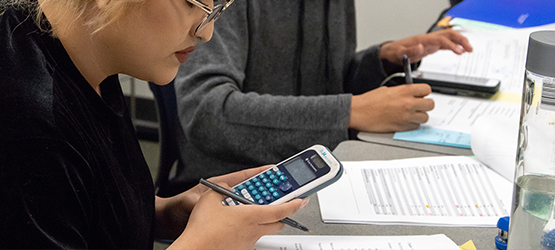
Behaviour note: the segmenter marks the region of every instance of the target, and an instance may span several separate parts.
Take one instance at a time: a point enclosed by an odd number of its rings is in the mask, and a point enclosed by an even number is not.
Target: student
[[[229,207],[222,205],[222,196],[202,186],[197,186],[177,196],[169,198],[155,198],[152,179],[140,148],[123,96],[117,74],[123,73],[152,82],[167,83],[174,78],[179,66],[194,49],[197,42],[210,40],[214,26],[203,9],[210,12],[212,1],[185,0],[21,0],[0,0],[0,183],[0,248],[142,249],[153,248],[153,239],[176,239],[170,248],[195,249],[249,249],[262,235],[275,233],[284,226],[279,220],[293,213],[306,202],[299,200],[276,206],[241,206]],[[266,169],[261,167],[211,179],[225,186],[231,186]]]
[[[428,120],[427,112],[434,108],[433,100],[424,98],[432,91],[427,84],[415,84],[410,86],[378,87],[379,83],[394,72],[402,72],[402,57],[406,53],[413,63],[440,49],[448,49],[459,55],[472,50],[466,38],[451,29],[383,43],[355,54],[355,2],[342,0],[297,0],[253,1],[237,0],[235,8],[229,11],[215,27],[213,41],[195,52],[187,64],[182,65],[175,82],[179,114],[184,136],[181,140],[181,155],[186,164],[183,174],[175,179],[173,184],[187,186],[198,181],[200,177],[212,176],[257,165],[263,162],[278,162],[295,153],[314,144],[322,144],[332,149],[340,142],[348,139],[348,129],[375,132],[388,132],[412,130]]]

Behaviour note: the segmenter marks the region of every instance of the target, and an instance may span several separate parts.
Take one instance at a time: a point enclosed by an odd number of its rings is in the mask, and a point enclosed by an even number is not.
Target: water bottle
[[[523,90],[520,120],[519,136],[516,161],[515,181],[508,239],[508,250],[533,249],[555,249],[555,119],[555,31],[551,31],[538,31],[530,34],[527,54],[525,76]]]

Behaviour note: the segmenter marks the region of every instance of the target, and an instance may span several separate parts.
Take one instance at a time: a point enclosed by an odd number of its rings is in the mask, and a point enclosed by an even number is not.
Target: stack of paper
[[[298,249],[383,249],[394,250],[398,249],[431,250],[437,249],[440,250],[461,250],[453,241],[443,234],[439,235],[421,236],[327,236],[304,236],[296,235],[292,236],[274,235],[262,237],[256,244],[253,249],[256,250],[269,250]]]
[[[457,55],[450,51],[442,50],[424,58],[418,70],[426,72],[436,72],[464,76],[495,78],[501,80],[500,92],[488,99],[438,94],[434,93],[428,97],[435,101],[435,109],[428,113],[430,118],[419,130],[395,133],[394,139],[459,147],[470,148],[470,143],[468,139],[471,135],[472,126],[478,117],[502,115],[511,119],[511,123],[518,123],[521,97],[524,76],[529,34],[537,30],[555,29],[555,24],[548,25],[519,29],[511,29],[492,31],[477,30],[473,28],[458,27],[460,31],[469,41],[473,47],[473,52]]]
[[[507,216],[511,206],[512,190],[513,186],[511,181],[507,180],[478,161],[469,157],[461,156],[441,156],[385,161],[374,161],[342,162],[345,169],[345,173],[340,180],[318,193],[318,198],[323,222],[338,223],[403,224],[446,226],[463,226],[494,227],[500,217]]]

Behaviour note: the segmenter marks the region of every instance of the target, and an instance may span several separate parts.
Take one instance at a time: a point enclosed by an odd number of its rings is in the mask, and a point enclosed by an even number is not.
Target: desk
[[[310,235],[365,235],[369,236],[376,235],[421,235],[444,234],[453,240],[457,245],[461,245],[472,239],[478,249],[495,249],[494,239],[497,234],[497,228],[463,227],[437,227],[423,226],[389,225],[349,224],[322,223],[317,195],[311,195],[310,201],[306,207],[299,211],[291,217],[311,229]],[[424,151],[357,141],[344,141],[337,146],[333,152],[336,157],[341,161],[384,160],[400,159],[417,157],[438,156],[443,155],[438,153]],[[306,235],[302,231],[287,226],[279,233],[283,235]]]
[[[394,133],[377,133],[359,132],[357,136],[360,140],[372,143],[398,147],[403,148],[412,149],[424,152],[429,152],[438,153],[444,155],[457,155],[472,156],[473,154],[470,149],[456,147],[437,145],[406,141],[398,140],[393,140]]]

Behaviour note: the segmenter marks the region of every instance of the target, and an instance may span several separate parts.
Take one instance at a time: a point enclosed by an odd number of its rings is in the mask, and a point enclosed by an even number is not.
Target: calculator
[[[324,145],[314,145],[281,162],[265,171],[231,188],[233,192],[248,199],[256,204],[264,205],[269,204],[279,204],[297,198],[304,198],[328,186],[338,180],[341,176],[343,172],[343,166]],[[240,203],[230,198],[224,199],[224,204],[229,205],[236,205]]]

